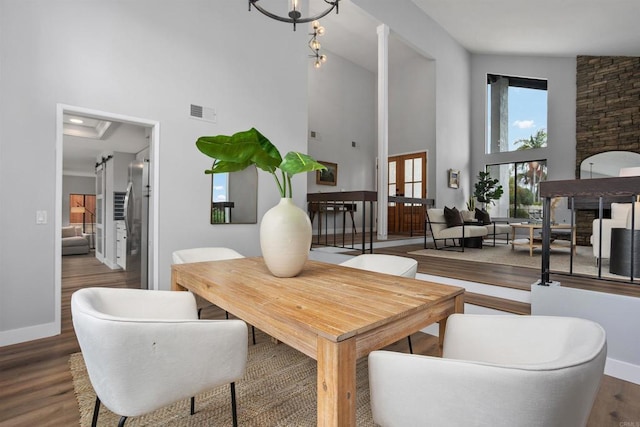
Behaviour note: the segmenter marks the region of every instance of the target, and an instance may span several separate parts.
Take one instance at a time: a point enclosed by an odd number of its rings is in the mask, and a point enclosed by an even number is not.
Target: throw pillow
[[[61,237],[63,238],[74,237],[76,236],[76,232],[75,227],[71,226],[67,226],[69,227],[62,227],[61,229],[62,235]]]
[[[459,211],[458,211],[456,207],[450,208],[445,206],[444,211],[445,221],[448,228],[458,226],[463,226],[463,221]]]
[[[489,214],[486,210],[482,210],[476,207],[475,212],[475,217],[480,223],[484,225],[488,225],[491,224],[491,219]]]

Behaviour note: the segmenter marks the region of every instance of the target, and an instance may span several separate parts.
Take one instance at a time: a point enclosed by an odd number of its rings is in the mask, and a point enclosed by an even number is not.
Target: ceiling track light
[[[311,17],[302,17],[301,6],[301,0],[289,0],[289,11],[286,17],[280,16],[268,11],[259,5],[259,0],[249,0],[248,6],[250,12],[253,5],[261,13],[275,20],[287,23],[292,23],[294,32],[296,29],[296,25],[302,23],[316,21],[325,16],[335,9],[337,15],[339,11],[338,4],[340,0],[331,1],[327,0],[323,0],[329,7],[321,13]]]
[[[321,36],[325,33],[325,29],[320,24],[318,20],[312,22],[313,32],[308,34],[312,36],[309,42],[309,47],[313,53],[308,56],[314,60],[314,67],[317,69],[321,67],[322,63],[326,62],[327,58],[325,54],[320,54],[321,45],[318,41],[316,37]]]

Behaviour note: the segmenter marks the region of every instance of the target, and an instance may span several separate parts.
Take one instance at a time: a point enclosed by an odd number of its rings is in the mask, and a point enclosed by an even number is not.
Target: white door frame
[[[150,206],[149,242],[150,280],[149,289],[157,290],[159,285],[158,254],[158,246],[159,224],[158,220],[159,204],[158,192],[159,186],[159,145],[160,125],[158,121],[74,106],[59,103],[56,107],[56,151],[55,215],[55,298],[55,315],[54,324],[58,325],[58,335],[61,329],[61,258],[62,196],[63,154],[63,117],[65,113],[82,115],[102,119],[121,122],[145,127],[151,129],[150,142],[150,154],[152,170],[150,170],[151,189],[149,202]]]

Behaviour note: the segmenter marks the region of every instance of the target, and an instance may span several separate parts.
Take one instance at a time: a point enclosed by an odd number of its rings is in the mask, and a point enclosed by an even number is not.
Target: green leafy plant
[[[288,152],[283,159],[279,151],[267,138],[254,128],[240,132],[231,135],[203,136],[196,141],[197,148],[204,154],[214,159],[211,169],[205,170],[206,174],[220,173],[241,171],[252,164],[261,169],[273,175],[277,184],[281,197],[292,198],[292,187],[291,176],[300,173],[326,169],[326,167],[307,155],[299,152]]]
[[[475,211],[475,197],[473,196],[469,196],[466,206],[468,211]]]
[[[500,199],[503,193],[503,189],[498,179],[492,178],[489,172],[480,171],[477,177],[478,180],[475,185],[474,196],[478,202],[485,204],[490,203],[495,204],[494,200]]]

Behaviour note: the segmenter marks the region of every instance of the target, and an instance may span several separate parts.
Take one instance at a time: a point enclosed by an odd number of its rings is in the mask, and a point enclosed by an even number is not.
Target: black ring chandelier
[[[249,0],[248,6],[250,12],[253,5],[254,7],[263,14],[275,20],[293,24],[293,30],[296,31],[296,25],[300,23],[305,23],[315,21],[325,16],[335,9],[338,14],[338,4],[340,0],[331,1],[327,0],[323,0],[329,7],[324,11],[315,16],[309,17],[302,17],[301,9],[300,6],[301,0],[289,0],[289,11],[287,17],[280,16],[268,11],[259,5],[259,0]]]

